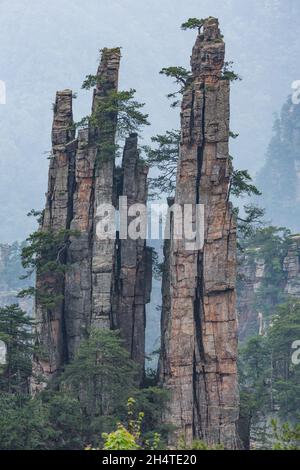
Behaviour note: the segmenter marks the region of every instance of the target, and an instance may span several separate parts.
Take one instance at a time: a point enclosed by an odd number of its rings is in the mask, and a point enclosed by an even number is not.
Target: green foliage
[[[166,431],[160,424],[161,413],[166,401],[166,392],[154,386],[143,389],[139,388],[136,379],[136,366],[130,358],[117,332],[106,330],[92,331],[90,338],[82,343],[77,356],[51,386],[34,398],[18,393],[16,388],[11,387],[11,395],[0,393],[0,446],[4,449],[26,448],[41,449],[68,449],[75,450],[99,445],[99,437],[104,433],[108,434],[114,431],[119,422],[135,439],[140,441],[137,445],[152,447],[157,443],[159,430]],[[124,437],[122,427],[117,427],[117,433],[111,437],[111,442],[121,442]],[[135,418],[133,409],[135,405],[144,410],[147,416],[144,420],[142,412]],[[126,406],[128,397],[132,397]],[[24,429],[28,420],[28,429]]]
[[[184,91],[190,82],[192,75],[188,70],[183,67],[179,66],[172,66],[170,67],[166,67],[161,69],[159,73],[169,77],[173,78],[175,84],[180,86],[179,90],[176,91],[167,95],[167,98],[171,99],[175,98],[175,101],[172,102],[171,107],[175,108],[180,104],[180,100],[176,99],[178,95],[182,95]]]
[[[270,408],[270,391],[267,385],[267,379],[270,375],[270,353],[264,337],[256,337],[250,338],[247,343],[240,348],[239,355],[239,376],[241,388],[241,408],[240,412],[241,416],[248,416],[250,419],[255,418],[260,410]]]
[[[149,178],[150,198],[156,196],[158,192],[166,193],[167,196],[174,194],[176,183],[176,176],[180,147],[181,134],[179,130],[168,131],[164,134],[159,134],[151,139],[155,147],[147,146],[143,147],[147,164],[159,172],[158,176],[154,178]],[[257,196],[261,194],[257,187],[253,184],[251,176],[247,170],[234,170],[232,164],[232,158],[230,155],[231,173],[229,187],[229,195],[238,198]],[[240,210],[237,206],[234,211],[238,221],[239,238],[246,239],[253,235],[257,229],[261,226],[264,210],[252,204],[244,205],[244,218],[240,214]],[[231,132],[230,136],[235,139],[238,135]]]
[[[221,78],[223,80],[228,80],[231,82],[237,81],[241,81],[242,79],[241,77],[232,70],[233,63],[232,61],[228,61],[224,63],[224,65]]]
[[[194,29],[198,29],[199,33],[205,22],[205,19],[191,18],[190,18],[180,26],[182,30]]]
[[[267,152],[265,164],[258,174],[257,179],[257,184],[262,188],[264,200],[264,205],[267,210],[267,216],[274,221],[274,223],[289,227],[294,231],[299,231],[300,207],[297,198],[298,178],[295,169],[299,163],[299,146],[294,137],[299,132],[300,106],[292,104],[290,96],[283,107],[280,116],[276,115],[274,120],[273,133]]]
[[[273,446],[273,450],[300,450],[300,424],[292,426],[288,423],[284,423],[283,425],[279,426],[276,420],[272,420],[273,436],[273,440],[275,440],[275,444]]]
[[[201,440],[194,440],[190,446],[186,443],[185,439],[182,437],[179,442],[179,450],[190,450],[209,451],[224,450],[224,446],[221,444],[212,445],[208,445],[207,443]]]
[[[89,75],[83,84],[83,88],[88,89],[94,86],[100,86],[102,90],[102,95],[97,97],[93,111],[91,115],[84,117],[81,121],[76,124],[76,127],[89,127],[95,130],[96,143],[98,147],[98,154],[102,160],[113,158],[116,154],[119,147],[115,141],[115,133],[116,135],[116,141],[123,139],[133,133],[138,133],[142,126],[149,125],[148,116],[141,111],[145,103],[139,103],[134,97],[136,90],[132,89],[128,91],[119,91],[108,89],[102,78],[96,75]]]
[[[157,192],[162,192],[170,195],[175,191],[177,164],[179,155],[180,137],[180,131],[176,130],[168,131],[164,134],[159,134],[151,138],[152,143],[156,145],[156,149],[150,146],[145,146],[144,149],[146,156],[146,161],[149,166],[155,168],[159,171],[159,175],[155,178],[149,178],[149,183],[150,197],[156,196]]]
[[[2,291],[17,291],[28,286],[28,281],[24,277],[25,272],[22,266],[21,259],[21,252],[25,244],[16,242],[10,246],[6,245],[0,245],[0,250],[3,249],[2,255],[2,265],[0,269],[0,276],[1,280],[0,283]]]
[[[172,66],[170,67],[166,67],[161,69],[159,73],[167,76],[168,77],[174,78],[176,84],[180,84],[184,86],[185,87],[187,83],[187,81],[191,78],[191,74],[188,70],[183,67],[179,66]]]
[[[69,241],[69,236],[78,236],[78,232],[70,230],[62,230],[55,232],[52,230],[38,230],[30,235],[27,239],[25,244],[22,249],[21,256],[23,268],[27,270],[27,278],[37,271],[41,278],[47,280],[41,288],[37,289],[34,287],[30,287],[23,290],[17,296],[24,297],[36,295],[41,305],[47,308],[53,308],[58,302],[62,301],[63,296],[57,293],[52,287],[50,281],[54,279],[60,280],[68,268],[66,262],[66,251]]]
[[[81,404],[92,419],[104,416],[106,420],[125,411],[119,403],[125,403],[136,387],[135,383],[136,373],[136,365],[130,358],[129,354],[124,347],[117,331],[103,330],[96,329],[91,331],[90,337],[86,340],[82,342],[75,360],[68,365],[60,380],[63,388],[67,389],[71,388],[75,396],[81,396]]]
[[[32,332],[33,322],[24,311],[22,311],[18,305],[12,305],[0,309],[0,340],[4,341],[7,347],[6,364],[0,366],[0,390],[9,393],[26,393],[29,388],[29,379],[31,375],[32,369],[33,340],[33,336]]]
[[[143,438],[142,433],[142,425],[144,417],[144,412],[139,412],[137,417],[135,417],[135,409],[136,401],[134,398],[130,397],[127,402],[127,424],[118,423],[116,430],[109,433],[103,433],[102,436],[104,443],[103,450],[139,450],[143,448],[154,450],[158,448],[160,444],[160,435],[155,432],[152,441]],[[91,451],[91,446],[86,449]]]
[[[286,274],[282,268],[284,259],[292,242],[290,235],[290,231],[284,228],[273,227],[271,226],[256,230],[249,238],[242,243],[243,248],[246,249],[247,256],[249,261],[261,260],[264,264],[264,275],[259,287],[256,292],[255,297],[255,303],[254,307],[258,312],[262,312],[267,319],[273,313],[275,308],[286,300],[286,296],[284,293],[284,287],[286,280]]]
[[[261,193],[257,188],[252,182],[252,178],[247,170],[233,170],[231,178],[231,195],[236,197],[256,195],[260,197]]]
[[[292,363],[292,343],[300,338],[300,301],[290,300],[288,302],[279,306],[273,310],[272,320],[269,326],[267,336],[250,338],[246,344],[241,348],[239,362],[241,391],[242,411],[254,419],[262,412],[266,414],[271,411],[278,410],[278,415],[282,420],[296,423],[300,421],[300,368]]]

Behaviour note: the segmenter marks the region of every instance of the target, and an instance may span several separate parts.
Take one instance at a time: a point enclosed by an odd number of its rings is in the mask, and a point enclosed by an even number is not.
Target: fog
[[[218,16],[226,44],[227,60],[234,60],[234,69],[244,80],[232,84],[231,130],[240,134],[231,149],[237,167],[249,169],[254,176],[263,164],[268,143],[270,139],[274,112],[278,112],[291,91],[291,83],[300,78],[300,53],[299,32],[300,0],[166,0],[90,0],[86,2],[74,0],[0,0],[0,79],[6,83],[6,104],[0,104],[1,127],[0,132],[0,243],[24,239],[33,227],[33,221],[25,216],[32,208],[41,209],[44,205],[48,163],[45,152],[50,149],[52,106],[56,90],[71,88],[79,94],[74,103],[75,120],[86,114],[90,108],[91,94],[79,89],[86,74],[95,73],[100,48],[122,46],[120,89],[136,88],[138,100],[145,102],[152,126],[144,133],[145,142],[154,134],[178,127],[179,109],[171,110],[165,95],[173,90],[172,82],[158,73],[163,66],[178,65],[187,66],[196,33],[180,31],[180,24],[190,17]]]

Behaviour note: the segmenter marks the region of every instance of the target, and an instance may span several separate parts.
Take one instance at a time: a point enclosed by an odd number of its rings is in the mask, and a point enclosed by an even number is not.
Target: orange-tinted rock
[[[169,390],[171,398],[164,419],[176,428],[170,437],[170,443],[175,446],[182,434],[189,445],[193,439],[201,439],[210,444],[222,443],[227,448],[237,448],[236,422],[238,418],[237,351],[237,329],[235,299],[236,259],[236,229],[231,206],[228,201],[229,167],[228,142],[229,138],[229,82],[221,78],[225,48],[216,19],[210,18],[204,24],[203,33],[198,36],[192,53],[191,62],[193,77],[191,83],[187,85],[182,101],[181,124],[182,136],[175,199],[176,204],[204,204],[204,246],[201,250],[187,251],[185,240],[172,239],[168,249],[167,268],[163,286],[162,353],[160,363],[160,378],[165,388]]]

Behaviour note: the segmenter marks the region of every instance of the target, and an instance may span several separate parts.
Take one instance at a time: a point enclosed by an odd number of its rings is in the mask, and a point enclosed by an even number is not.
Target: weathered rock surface
[[[239,261],[238,274],[239,279],[237,293],[237,306],[239,317],[239,337],[240,341],[244,341],[249,337],[257,334],[264,333],[267,326],[268,318],[262,318],[262,314],[257,305],[257,295],[262,285],[268,278],[268,274],[266,271],[266,260],[260,253],[260,248],[256,246],[257,256],[250,245],[240,257]],[[286,249],[287,250],[280,255],[281,259],[282,284],[278,287],[282,293],[281,297],[283,302],[284,298],[293,297],[300,298],[300,235],[293,235],[289,238],[291,242]],[[266,290],[264,301],[265,305],[276,306],[272,297],[272,290]]]
[[[170,242],[169,273],[165,275],[164,284],[170,286],[170,298],[164,294],[162,350],[160,373],[161,381],[171,394],[168,410],[165,415],[165,421],[175,426],[176,430],[171,438],[171,444],[175,445],[182,434],[189,444],[194,439],[202,439],[211,444],[222,443],[228,448],[237,448],[236,423],[238,418],[237,351],[237,329],[235,299],[236,257],[236,228],[228,198],[229,168],[228,148],[229,130],[229,82],[221,78],[225,48],[216,19],[210,18],[204,23],[203,34],[198,35],[191,59],[193,78],[187,86],[183,96],[181,118],[182,135],[180,157],[178,165],[175,203],[180,204],[204,204],[204,220],[205,225],[204,246],[201,250],[188,251],[184,240],[176,240],[173,236]]]
[[[52,131],[52,152],[50,162],[48,182],[48,191],[46,197],[46,205],[40,230],[46,233],[57,233],[66,231],[69,227],[72,214],[71,209],[71,203],[74,172],[74,150],[68,146],[74,139],[72,107],[72,90],[57,92],[54,108],[54,115]],[[68,356],[65,338],[64,296],[65,280],[63,272],[37,272],[36,288],[41,292],[58,299],[52,308],[47,308],[36,297],[36,324],[37,342],[39,349],[39,355],[34,358],[33,372],[38,378],[37,384],[33,383],[33,391],[42,387],[60,368]],[[66,260],[66,249],[58,254],[59,260],[63,265]]]
[[[145,318],[145,304],[149,302],[151,286],[151,255],[144,240],[100,239],[97,234],[97,225],[100,219],[98,209],[101,204],[109,204],[117,210],[118,196],[127,195],[129,204],[147,202],[147,169],[141,164],[137,148],[137,135],[128,136],[125,147],[122,168],[116,168],[114,157],[107,158],[103,154],[103,145],[115,147],[117,116],[112,117],[112,126],[104,128],[93,123],[86,129],[81,129],[76,136],[72,126],[72,91],[57,92],[52,135],[53,154],[50,163],[47,199],[41,230],[57,233],[62,230],[68,231],[64,250],[61,254],[61,263],[66,265],[65,272],[49,276],[38,273],[36,287],[62,296],[54,308],[46,308],[37,297],[36,313],[38,324],[37,332],[39,345],[43,353],[35,357],[35,372],[41,374],[43,380],[41,384],[33,383],[33,391],[38,390],[75,355],[82,339],[87,337],[91,327],[102,328],[119,328],[131,355],[140,364],[140,378],[142,381],[144,366]],[[103,50],[97,74],[98,79],[93,98],[92,111],[97,110],[98,103],[112,91],[117,91],[120,59],[120,48]]]

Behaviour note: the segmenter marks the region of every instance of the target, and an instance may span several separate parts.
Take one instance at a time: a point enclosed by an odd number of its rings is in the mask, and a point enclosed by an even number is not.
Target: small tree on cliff
[[[165,133],[154,136],[151,140],[157,147],[145,146],[143,147],[146,157],[147,164],[151,167],[159,170],[159,175],[155,178],[149,178],[150,197],[156,194],[160,191],[170,196],[174,193],[176,185],[176,174],[180,148],[180,140],[181,136],[179,130],[172,130]],[[233,158],[230,157],[231,174],[230,179],[228,197],[242,198],[246,196],[257,196],[261,194],[257,187],[253,184],[251,176],[247,170],[234,170],[232,163]],[[261,225],[261,220],[264,214],[264,210],[254,205],[249,204],[244,206],[244,216],[241,216],[239,208],[235,208],[235,212],[239,225],[239,230],[242,237],[249,237],[257,227]],[[236,138],[237,134],[230,132],[231,138]]]
[[[183,30],[192,30],[197,29],[200,34],[201,29],[203,26],[205,22],[205,19],[191,18],[189,18],[186,22],[182,23],[181,28]]]

